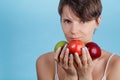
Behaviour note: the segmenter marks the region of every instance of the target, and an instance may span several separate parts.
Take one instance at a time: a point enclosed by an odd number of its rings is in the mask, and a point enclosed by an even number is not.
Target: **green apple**
[[[54,50],[55,52],[60,46],[62,48],[68,43],[65,41],[60,41],[55,45]]]

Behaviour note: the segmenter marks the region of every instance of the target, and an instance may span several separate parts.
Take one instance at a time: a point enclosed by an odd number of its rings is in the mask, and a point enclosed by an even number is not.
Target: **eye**
[[[72,22],[68,19],[66,19],[62,22],[66,23],[70,23]]]

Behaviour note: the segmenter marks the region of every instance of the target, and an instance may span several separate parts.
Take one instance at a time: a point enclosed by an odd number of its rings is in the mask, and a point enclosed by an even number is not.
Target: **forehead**
[[[80,20],[80,18],[76,16],[74,12],[72,10],[68,5],[65,5],[63,8],[62,16],[60,17],[65,18],[67,18]]]

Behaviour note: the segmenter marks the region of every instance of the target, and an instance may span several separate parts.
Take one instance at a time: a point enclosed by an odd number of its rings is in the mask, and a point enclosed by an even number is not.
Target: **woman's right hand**
[[[65,45],[65,46],[62,50],[60,46],[56,51],[54,55],[54,58],[55,60],[58,64],[59,65],[63,68],[66,73],[66,75],[65,80],[78,80],[78,77],[77,72],[74,66],[73,62],[74,62],[73,58],[73,54],[69,54],[69,49],[65,47],[68,45]]]

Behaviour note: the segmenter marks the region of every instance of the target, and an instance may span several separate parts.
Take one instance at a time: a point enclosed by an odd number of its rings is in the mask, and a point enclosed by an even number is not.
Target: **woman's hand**
[[[86,48],[82,48],[82,54],[80,57],[76,52],[75,55],[75,67],[76,67],[79,78],[79,80],[92,80],[92,75],[93,69],[97,60],[97,59],[93,61],[89,54],[89,52],[87,48],[85,47]]]
[[[77,72],[73,63],[74,62],[73,55],[71,54],[69,54],[69,50],[70,49],[66,48],[66,45],[61,51],[61,48],[58,48],[58,50],[56,50],[55,55],[54,57],[58,64],[59,65],[65,70],[66,74],[65,80],[78,80],[78,77]]]

